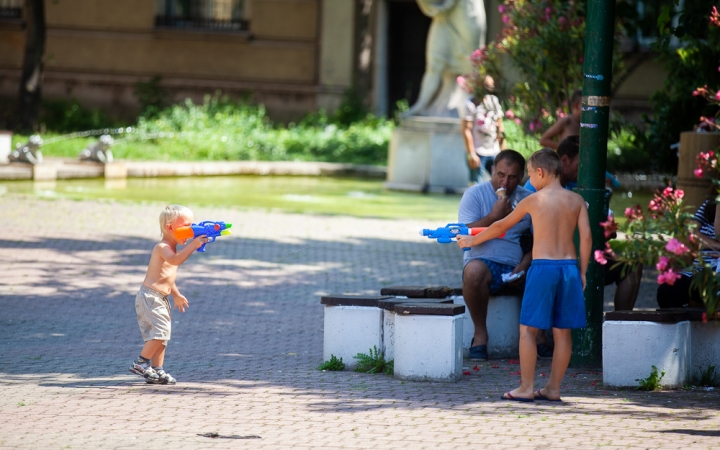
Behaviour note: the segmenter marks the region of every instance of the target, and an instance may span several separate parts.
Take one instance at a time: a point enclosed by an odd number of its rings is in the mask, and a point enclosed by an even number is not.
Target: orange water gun
[[[176,238],[179,240],[184,240],[204,235],[208,238],[208,242],[199,247],[197,251],[200,252],[205,252],[205,246],[209,243],[214,242],[216,237],[232,234],[229,229],[233,224],[222,222],[204,221],[197,224],[193,224],[190,226],[176,228],[174,233]]]

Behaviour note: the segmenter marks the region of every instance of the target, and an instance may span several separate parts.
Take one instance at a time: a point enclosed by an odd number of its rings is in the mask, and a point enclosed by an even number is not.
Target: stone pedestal
[[[58,167],[54,164],[41,164],[32,165],[33,175],[33,180],[38,181],[53,181],[57,179]]]
[[[394,353],[394,377],[403,380],[430,381],[447,381],[454,382],[462,378],[462,331],[464,306],[451,304],[408,303],[396,306]]]
[[[110,162],[104,164],[104,177],[107,179],[120,179],[127,178],[127,168],[125,162]]]
[[[387,180],[385,186],[389,189],[434,192],[461,192],[468,188],[469,182],[469,170],[466,163],[467,157],[460,129],[460,118],[411,117],[403,120],[402,124],[394,130],[390,143]]]

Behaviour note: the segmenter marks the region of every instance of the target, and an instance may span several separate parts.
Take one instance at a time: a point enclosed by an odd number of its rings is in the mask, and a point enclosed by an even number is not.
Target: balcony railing
[[[156,0],[156,26],[191,29],[207,29],[217,31],[248,31],[248,21],[243,18],[244,6],[244,0]]]

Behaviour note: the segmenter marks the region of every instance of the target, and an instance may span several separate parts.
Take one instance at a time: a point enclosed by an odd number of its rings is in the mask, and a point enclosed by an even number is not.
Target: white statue
[[[24,144],[18,144],[15,150],[10,154],[8,158],[10,162],[20,162],[32,164],[41,164],[43,161],[43,157],[40,148],[42,146],[43,142],[42,138],[38,135],[31,135],[28,142]]]
[[[100,137],[98,142],[91,144],[79,153],[79,160],[84,161],[91,161],[105,163],[109,163],[113,161],[113,157],[110,148],[114,142],[113,138],[109,135],[105,134]]]
[[[458,117],[457,109],[466,100],[467,95],[456,82],[457,76],[469,73],[471,69],[469,58],[473,51],[485,45],[486,25],[486,18],[483,0],[416,0],[423,13],[433,19],[428,33],[426,56],[426,68],[422,81],[418,101],[407,111],[406,116],[425,116]]]

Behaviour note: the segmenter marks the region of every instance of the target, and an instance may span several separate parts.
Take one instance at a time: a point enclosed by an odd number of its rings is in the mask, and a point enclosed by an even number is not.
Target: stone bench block
[[[452,298],[442,299],[415,299],[394,297],[378,301],[378,307],[383,310],[383,350],[386,362],[394,359],[395,321],[396,314],[395,309],[396,305],[422,302],[425,303],[443,303],[447,304],[452,302]]]
[[[680,388],[688,379],[691,355],[691,343],[690,324],[686,314],[678,313],[624,311],[607,312],[602,331],[603,382],[606,386],[625,387],[637,387],[640,379],[645,379],[652,373],[652,366],[656,367],[659,373],[666,372],[659,384],[664,388]]]
[[[464,306],[453,304],[409,303],[395,306],[394,377],[403,380],[428,381],[456,381],[462,377],[462,334]]]
[[[709,366],[715,366],[716,373],[720,373],[720,321],[716,320],[710,320],[705,323],[701,321],[690,321],[691,345],[691,367],[689,375],[692,376],[698,375],[700,371],[706,371]]]
[[[451,288],[446,286],[392,286],[381,288],[380,295],[390,296],[414,298],[447,298],[453,295],[455,291]]]
[[[374,346],[380,351],[383,347],[383,310],[377,307],[378,301],[391,298],[383,296],[371,296],[365,297],[341,295],[337,296],[321,296],[321,304],[325,305],[324,312],[324,336],[323,357],[324,361],[330,361],[331,355],[342,359],[348,369],[354,369],[357,365],[357,361],[353,357],[360,353],[368,353]]]
[[[519,326],[520,310],[522,302],[522,294],[515,290],[508,289],[499,291],[496,295],[492,295],[489,300],[486,325],[488,330],[488,356],[493,359],[514,358],[519,356]],[[471,341],[474,335],[474,325],[467,309],[463,319],[463,349],[466,356],[469,351]],[[464,296],[454,296],[454,303],[465,305]]]

